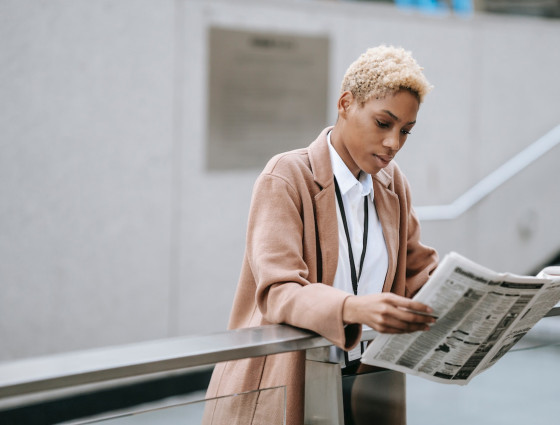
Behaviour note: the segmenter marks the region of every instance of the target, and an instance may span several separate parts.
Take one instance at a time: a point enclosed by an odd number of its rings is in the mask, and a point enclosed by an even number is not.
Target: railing
[[[249,328],[205,335],[165,339],[132,344],[124,346],[104,348],[17,361],[0,365],[0,398],[27,395],[38,392],[131,377],[135,377],[199,366],[211,365],[223,361],[331,346],[329,341],[308,331],[282,325],[270,325],[261,327]],[[365,332],[365,337],[373,339],[375,332]]]
[[[38,395],[43,395],[62,389],[70,390],[74,387],[96,383],[109,382],[123,378],[144,377],[163,372],[176,371],[197,366],[211,365],[223,361],[302,350],[309,350],[330,346],[331,342],[311,332],[282,325],[272,325],[260,327],[243,329],[206,335],[168,339],[132,344],[126,346],[105,348],[29,359],[0,364],[0,410],[6,406],[28,405]],[[368,330],[363,333],[362,340],[372,340],[377,332]],[[545,317],[560,316],[560,307],[554,307]]]
[[[448,220],[456,219],[486,197],[504,183],[541,157],[552,149],[560,144],[560,125],[558,125],[542,137],[516,155],[483,179],[450,204],[445,205],[423,206],[415,207],[416,213],[421,221]]]

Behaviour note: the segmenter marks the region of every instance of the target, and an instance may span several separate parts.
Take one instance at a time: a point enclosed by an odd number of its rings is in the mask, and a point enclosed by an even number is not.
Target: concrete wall
[[[560,122],[560,85],[556,84],[559,65],[560,21],[484,16],[466,20],[451,16],[438,18],[399,12],[390,5],[341,2],[301,1],[132,0],[64,1],[0,0],[0,342],[0,360],[164,337],[222,330],[226,325],[242,257],[248,204],[257,169],[210,173],[205,170],[207,53],[206,34],[210,26],[330,36],[330,121],[334,121],[338,84],[348,64],[367,47],[383,43],[401,45],[412,51],[435,87],[420,111],[418,124],[398,160],[412,184],[416,205],[448,203],[502,163]],[[522,215],[528,199],[540,199],[555,189],[558,152],[543,168],[534,167],[500,195],[456,223],[425,223],[425,239],[441,250],[455,249],[499,269],[526,272],[518,257],[544,258],[560,248],[560,231],[547,225],[560,209],[559,201],[549,197],[541,229],[528,243],[492,237],[492,231],[504,216]],[[511,234],[506,225],[499,235]]]

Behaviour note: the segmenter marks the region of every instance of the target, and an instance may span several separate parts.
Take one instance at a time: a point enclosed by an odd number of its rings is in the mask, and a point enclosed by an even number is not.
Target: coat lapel
[[[336,205],[333,173],[326,136],[333,127],[327,127],[309,147],[309,157],[314,179],[320,188],[319,192],[315,196],[315,214],[317,226],[318,237],[322,259],[322,283],[333,285],[338,263],[339,246],[338,235],[338,223],[336,217]],[[397,267],[400,207],[399,201],[397,196],[390,187],[392,179],[385,169],[373,176],[374,196],[375,207],[381,224],[388,252],[388,270],[383,288],[384,291],[389,291],[392,286]]]
[[[314,198],[315,202],[315,217],[317,225],[318,241],[320,248],[322,260],[319,264],[322,264],[322,282],[329,285],[333,284],[338,262],[338,225],[336,217],[336,209],[334,183],[333,173],[328,146],[326,138],[328,132],[333,128],[328,126],[309,147],[309,157],[312,171],[314,178],[320,189]]]
[[[389,187],[391,178],[385,170],[381,170],[377,175],[373,176],[374,194],[374,200],[378,216],[381,223],[388,253],[388,270],[382,291],[389,291],[392,286],[396,270],[396,263],[398,256],[399,221],[400,213],[400,207],[398,197]]]

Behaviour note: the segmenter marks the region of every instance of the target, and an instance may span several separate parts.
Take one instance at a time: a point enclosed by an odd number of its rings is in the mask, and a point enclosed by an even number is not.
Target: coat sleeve
[[[295,187],[284,177],[271,174],[262,174],[255,184],[249,217],[247,237],[247,257],[256,285],[256,303],[265,320],[271,323],[283,323],[313,331],[323,336],[336,345],[344,349],[350,349],[358,343],[361,333],[361,325],[343,325],[342,311],[345,300],[352,295],[325,284],[308,281],[310,273],[303,254],[303,212],[302,199]]]

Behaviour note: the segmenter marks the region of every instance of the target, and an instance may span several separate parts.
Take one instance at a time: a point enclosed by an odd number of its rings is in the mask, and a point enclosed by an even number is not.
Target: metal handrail
[[[516,155],[483,179],[450,204],[443,205],[423,206],[415,207],[415,211],[421,221],[449,220],[455,219],[464,213],[483,199],[508,180],[549,151],[560,144],[560,124],[546,134]]]
[[[113,347],[96,349],[21,360],[12,362],[0,363],[0,399],[76,386],[179,370],[192,367],[210,365],[224,361],[331,346],[331,342],[311,332],[285,325],[269,325],[260,327],[242,329],[204,335],[165,339]],[[362,341],[373,340],[377,334],[374,330],[365,330],[362,334]],[[554,307],[544,317],[560,316],[560,307]]]
[[[203,335],[173,338],[136,343],[123,346],[110,347],[27,359],[0,364],[0,398],[105,381],[212,364],[224,361],[319,347],[330,345],[327,340],[310,332],[283,325],[272,325]]]
[[[0,399],[43,391],[48,391],[74,386],[148,375],[200,366],[212,365],[224,361],[332,346],[331,342],[315,333],[285,325],[268,325],[259,327],[247,328],[203,335],[163,339],[118,346],[26,359],[0,364]],[[372,340],[377,333],[372,330],[362,332],[362,340]]]

